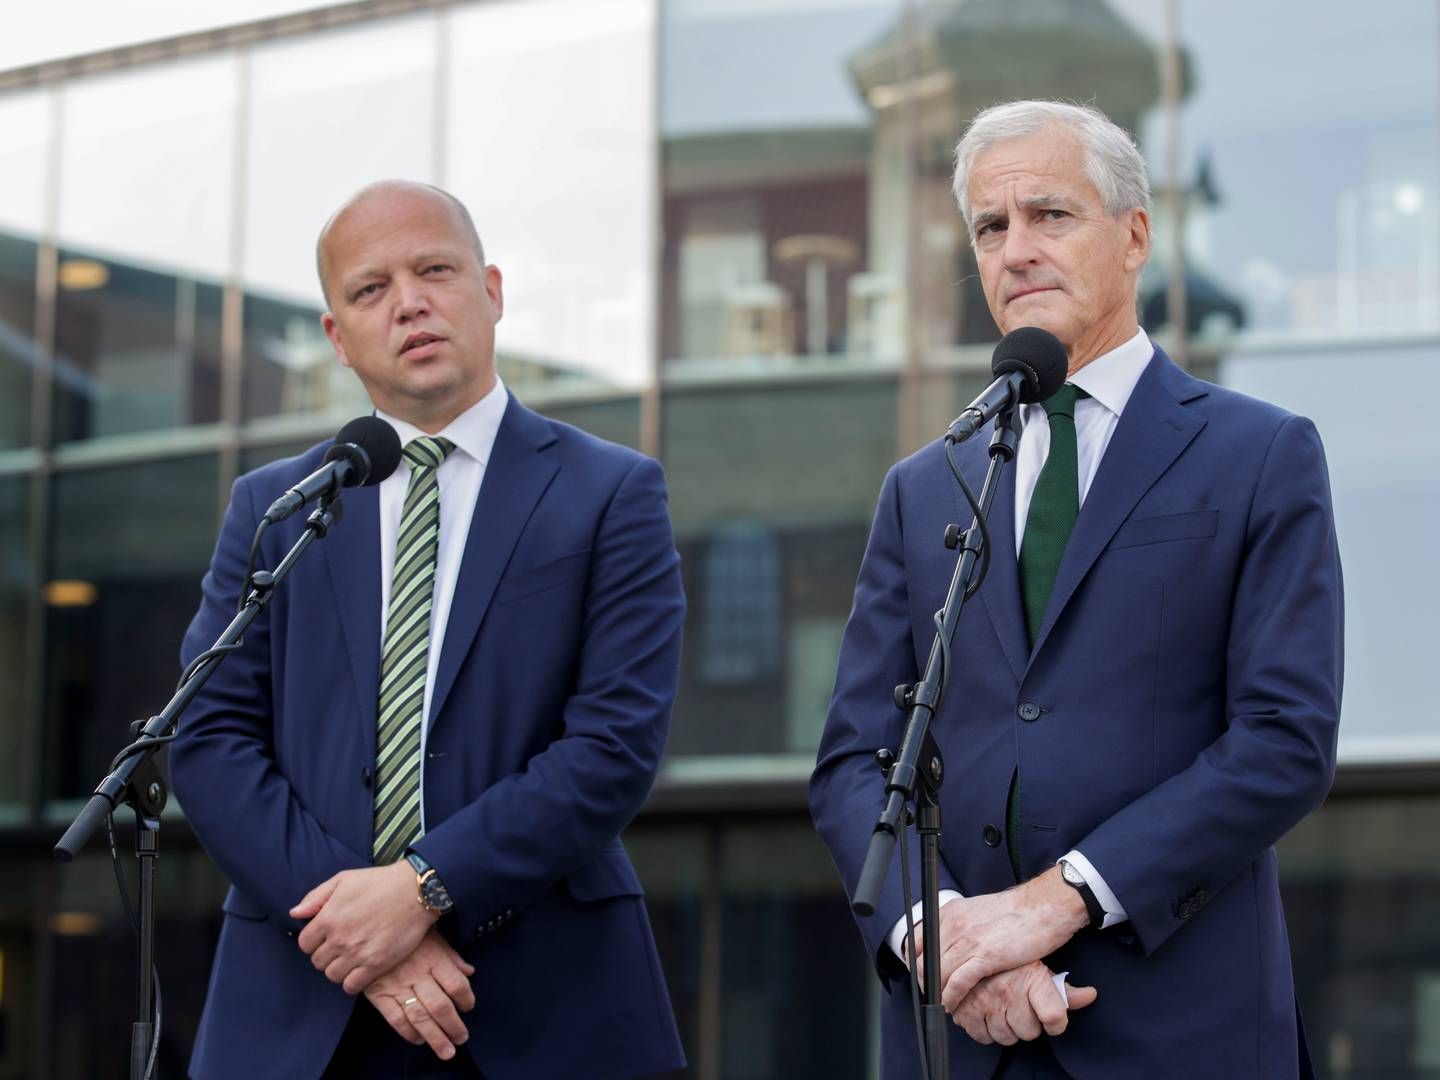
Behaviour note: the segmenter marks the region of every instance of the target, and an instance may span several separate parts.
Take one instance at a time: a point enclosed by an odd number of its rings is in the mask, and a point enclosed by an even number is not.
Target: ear
[[[331,312],[327,311],[321,315],[321,323],[323,331],[330,342],[342,366],[348,367],[352,366],[347,356],[342,342],[340,330],[337,322]]]
[[[1143,208],[1135,208],[1129,211],[1125,221],[1129,234],[1123,265],[1127,273],[1138,273],[1148,259],[1151,248],[1151,222],[1147,211]]]
[[[494,322],[499,322],[503,314],[503,284],[501,272],[498,267],[492,264],[485,267],[483,272],[484,278],[484,287],[490,302]]]

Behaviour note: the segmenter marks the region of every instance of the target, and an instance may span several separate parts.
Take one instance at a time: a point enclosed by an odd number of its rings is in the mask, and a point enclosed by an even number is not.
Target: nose
[[[1023,215],[1014,214],[1006,226],[1004,245],[1002,251],[1002,263],[1005,269],[1012,272],[1021,272],[1038,261],[1038,251],[1035,234],[1028,223],[1023,220]]]
[[[428,312],[428,295],[425,282],[421,278],[411,275],[402,275],[396,280],[397,317],[401,322],[412,320]]]

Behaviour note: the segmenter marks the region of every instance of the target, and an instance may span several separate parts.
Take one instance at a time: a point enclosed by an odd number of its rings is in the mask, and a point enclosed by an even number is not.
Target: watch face
[[[1081,885],[1086,883],[1083,875],[1077,868],[1067,861],[1061,861],[1060,866],[1063,878],[1072,885]]]
[[[433,876],[423,882],[422,889],[422,899],[428,907],[441,912],[446,912],[453,906],[453,902],[444,885]]]

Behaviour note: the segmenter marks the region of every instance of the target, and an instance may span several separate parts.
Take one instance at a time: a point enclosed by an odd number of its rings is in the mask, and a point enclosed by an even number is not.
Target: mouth
[[[406,338],[400,351],[401,355],[408,356],[414,354],[418,354],[429,347],[445,340],[437,335],[425,332],[412,334]]]
[[[1037,286],[1019,290],[1010,295],[1006,303],[1014,302],[1022,298],[1057,290],[1055,286]]]

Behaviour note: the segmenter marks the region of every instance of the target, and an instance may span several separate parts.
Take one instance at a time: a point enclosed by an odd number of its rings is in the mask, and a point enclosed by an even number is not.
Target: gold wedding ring
[[[412,997],[406,999],[401,1002],[402,1008],[407,1006],[418,1001],[417,997],[412,996]]]

